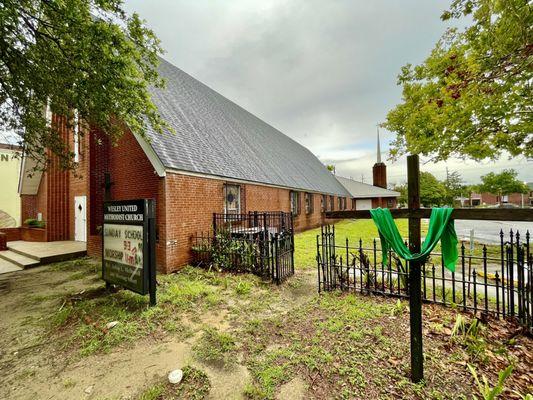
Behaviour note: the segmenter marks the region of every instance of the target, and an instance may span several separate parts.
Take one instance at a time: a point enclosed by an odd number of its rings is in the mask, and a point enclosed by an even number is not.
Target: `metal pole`
[[[411,359],[411,378],[413,382],[418,383],[423,379],[423,355],[422,332],[422,313],[421,290],[421,266],[419,262],[409,262],[409,292],[410,314],[410,337]],[[420,200],[419,159],[418,155],[411,155],[407,157],[408,179],[408,207],[410,211],[415,210],[420,208]],[[421,225],[420,218],[414,217],[409,217],[409,245],[412,253],[419,253],[421,248]]]
[[[148,200],[149,214],[148,224],[149,236],[149,258],[150,256],[149,265],[150,270],[149,277],[149,289],[150,305],[154,307],[157,303],[156,298],[157,283],[156,278],[156,224],[155,218],[156,220],[155,200]]]

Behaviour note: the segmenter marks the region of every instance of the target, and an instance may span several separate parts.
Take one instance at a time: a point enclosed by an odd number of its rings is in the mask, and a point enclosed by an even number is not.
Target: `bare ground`
[[[0,368],[1,372],[0,399],[134,399],[206,398],[219,399],[260,398],[296,399],[325,398],[468,398],[477,393],[477,387],[466,365],[471,364],[494,385],[499,371],[512,362],[516,368],[506,383],[505,399],[524,395],[533,389],[533,339],[520,333],[514,324],[490,321],[473,345],[466,335],[451,336],[458,311],[425,305],[424,326],[426,361],[426,381],[423,386],[409,383],[408,315],[405,305],[396,305],[393,299],[333,294],[317,295],[314,270],[302,271],[280,287],[264,283],[249,275],[238,276],[187,269],[184,273],[159,278],[159,306],[150,310],[145,298],[122,291],[110,294],[103,290],[97,264],[89,260],[80,260],[0,276]],[[176,368],[190,368],[206,375],[206,379],[184,380],[181,393],[165,385],[167,373]],[[206,331],[215,330],[214,342],[205,341]],[[106,329],[105,324],[114,320],[120,321],[116,328]]]

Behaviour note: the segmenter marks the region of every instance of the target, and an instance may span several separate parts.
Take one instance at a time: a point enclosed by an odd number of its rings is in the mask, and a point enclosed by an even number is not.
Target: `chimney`
[[[383,188],[387,188],[387,184],[386,165],[381,160],[381,151],[380,144],[379,129],[378,125],[377,132],[377,158],[376,162],[373,167],[373,185]]]

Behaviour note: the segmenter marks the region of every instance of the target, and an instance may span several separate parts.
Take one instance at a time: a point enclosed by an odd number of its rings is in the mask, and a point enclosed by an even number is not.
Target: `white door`
[[[75,196],[74,200],[75,202],[74,206],[75,222],[75,237],[74,237],[76,241],[87,242],[87,225],[86,200],[86,196]]]
[[[356,202],[356,210],[368,210],[372,209],[372,200],[370,199],[357,199]]]

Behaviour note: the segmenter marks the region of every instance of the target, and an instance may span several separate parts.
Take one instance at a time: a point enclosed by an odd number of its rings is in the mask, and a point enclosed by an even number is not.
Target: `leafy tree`
[[[328,170],[334,174],[335,174],[336,170],[335,165],[329,164],[327,164],[326,167]]]
[[[446,203],[446,191],[445,187],[435,176],[428,172],[420,172],[420,200],[422,204],[426,207],[440,206]]]
[[[504,151],[513,156],[522,155],[533,157],[533,110],[531,105],[533,70],[533,5],[527,0],[453,0],[450,9],[441,16],[443,20],[467,18],[473,22],[464,31],[453,28],[447,30],[423,64],[417,66],[407,65],[402,68],[397,83],[403,87],[403,101],[388,113],[384,127],[397,133],[391,152],[393,158],[408,152],[435,156],[435,160],[441,160],[453,156],[476,159],[491,158],[496,160]]]
[[[405,205],[407,204],[407,185],[405,184],[396,184],[391,187],[391,190],[401,193],[397,200],[398,204]]]
[[[0,61],[0,129],[12,131],[19,135],[27,153],[37,159],[41,168],[54,155],[58,157],[63,167],[72,167],[73,155],[69,152],[56,127],[52,126],[47,122],[45,109],[68,118],[68,126],[73,127],[75,109],[86,124],[97,126],[114,141],[121,135],[125,124],[134,132],[143,135],[148,127],[160,132],[166,127],[150,97],[149,86],[163,87],[164,83],[159,77],[156,70],[162,50],[159,41],[153,32],[145,26],[137,14],[127,15],[120,0],[3,0],[0,6]]]
[[[512,169],[508,169],[498,174],[491,172],[481,177],[482,183],[478,187],[481,192],[488,192],[497,195],[507,195],[513,193],[528,193],[528,188],[526,184],[517,179],[518,172]]]
[[[448,205],[453,205],[454,199],[458,197],[462,194],[464,190],[463,179],[458,171],[454,171],[449,173],[443,183],[446,193],[445,203]]]

